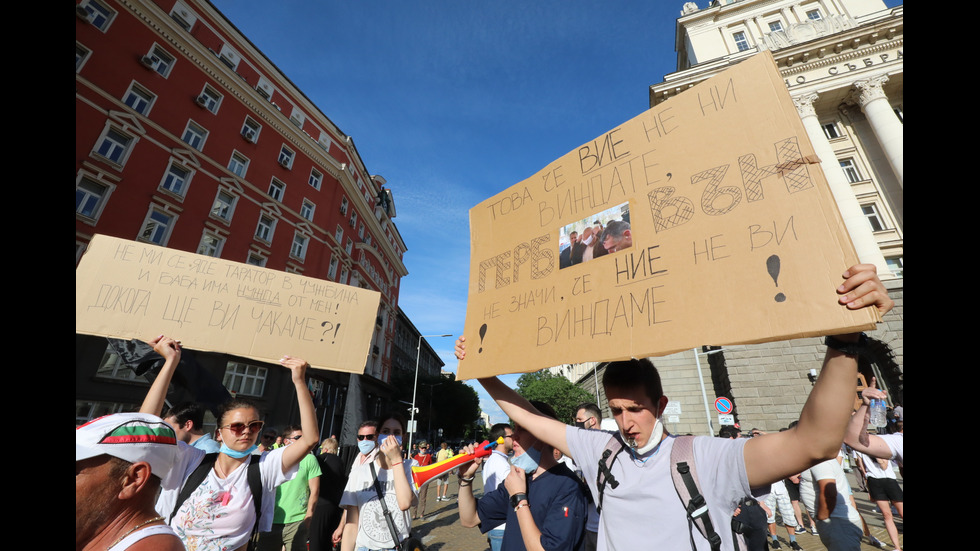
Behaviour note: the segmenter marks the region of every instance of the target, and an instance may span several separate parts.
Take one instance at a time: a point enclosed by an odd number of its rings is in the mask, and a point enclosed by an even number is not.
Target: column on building
[[[903,145],[904,129],[902,124],[893,110],[881,86],[888,80],[887,74],[873,77],[854,82],[855,90],[854,99],[863,111],[897,178],[899,185],[903,187],[903,159],[904,149]]]
[[[815,92],[792,97],[794,101],[810,140],[820,161],[821,168],[827,180],[844,222],[845,226],[861,262],[875,265],[881,277],[891,276],[890,271],[864,214],[839,163],[832,147],[823,132],[813,105],[818,96]]]

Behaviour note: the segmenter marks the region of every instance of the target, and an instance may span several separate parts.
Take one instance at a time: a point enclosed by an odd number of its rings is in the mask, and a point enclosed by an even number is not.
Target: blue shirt
[[[540,544],[548,551],[571,551],[576,549],[583,534],[586,518],[586,501],[582,486],[577,477],[563,464],[558,464],[534,479],[527,478],[527,491],[529,507],[533,518],[541,534]],[[484,534],[506,521],[502,549],[513,550],[526,550],[516,514],[510,503],[510,495],[502,482],[496,489],[484,495],[477,503],[477,511],[481,524],[481,530]]]

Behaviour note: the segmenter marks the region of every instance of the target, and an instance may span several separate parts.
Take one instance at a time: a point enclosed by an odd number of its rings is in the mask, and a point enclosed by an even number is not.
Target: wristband
[[[391,467],[394,467],[403,463],[403,461],[399,461],[397,463],[393,463],[389,466]]]
[[[461,482],[466,482],[470,483],[474,481],[475,477],[475,475],[468,478],[463,477],[459,477],[458,481],[459,480]]]
[[[516,514],[521,508],[529,507],[529,503],[525,500],[516,507],[514,509]]]
[[[825,345],[829,348],[836,350],[848,356],[861,356],[868,348],[868,338],[866,334],[861,333],[857,342],[852,343],[843,341],[830,336],[825,336]]]
[[[510,496],[510,505],[516,509],[521,501],[526,501],[529,497],[524,493],[517,493]]]

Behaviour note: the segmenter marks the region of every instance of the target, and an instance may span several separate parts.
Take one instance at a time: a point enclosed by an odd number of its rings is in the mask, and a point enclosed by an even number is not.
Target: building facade
[[[874,361],[861,361],[858,390],[874,376],[894,404],[903,403],[903,45],[904,29],[903,6],[889,9],[881,0],[715,0],[702,10],[694,1],[685,3],[676,24],[677,70],[649,89],[651,108],[763,50],[770,50],[793,98],[861,262],[874,264],[897,305],[871,335],[875,353]],[[725,396],[733,401],[735,420],[744,428],[778,429],[797,419],[821,366],[824,350],[821,338],[809,338],[761,344],[703,348],[655,359],[670,403],[664,417],[672,433],[716,434],[721,422],[713,404],[717,397]],[[602,363],[597,367],[565,367],[570,378],[590,393],[599,389],[601,407],[608,407],[595,374],[602,378]]]
[[[360,386],[373,410],[382,408],[390,387],[400,277],[408,273],[402,260],[407,248],[393,220],[397,211],[385,178],[369,173],[353,142],[284,74],[207,0],[81,0],[76,6],[76,264],[94,234],[105,234],[380,291],[381,302]],[[76,421],[140,403],[145,384],[118,365],[102,339],[76,335]],[[275,367],[216,355],[201,361],[231,391],[257,398],[272,413],[281,387]],[[313,390],[318,393],[325,431],[342,412],[349,376],[316,370],[311,373]]]

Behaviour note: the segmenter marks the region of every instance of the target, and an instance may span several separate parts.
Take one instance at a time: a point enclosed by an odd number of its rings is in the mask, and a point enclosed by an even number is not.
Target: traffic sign
[[[733,404],[730,398],[724,397],[717,397],[714,403],[715,410],[720,414],[728,414],[732,413],[733,409]]]

